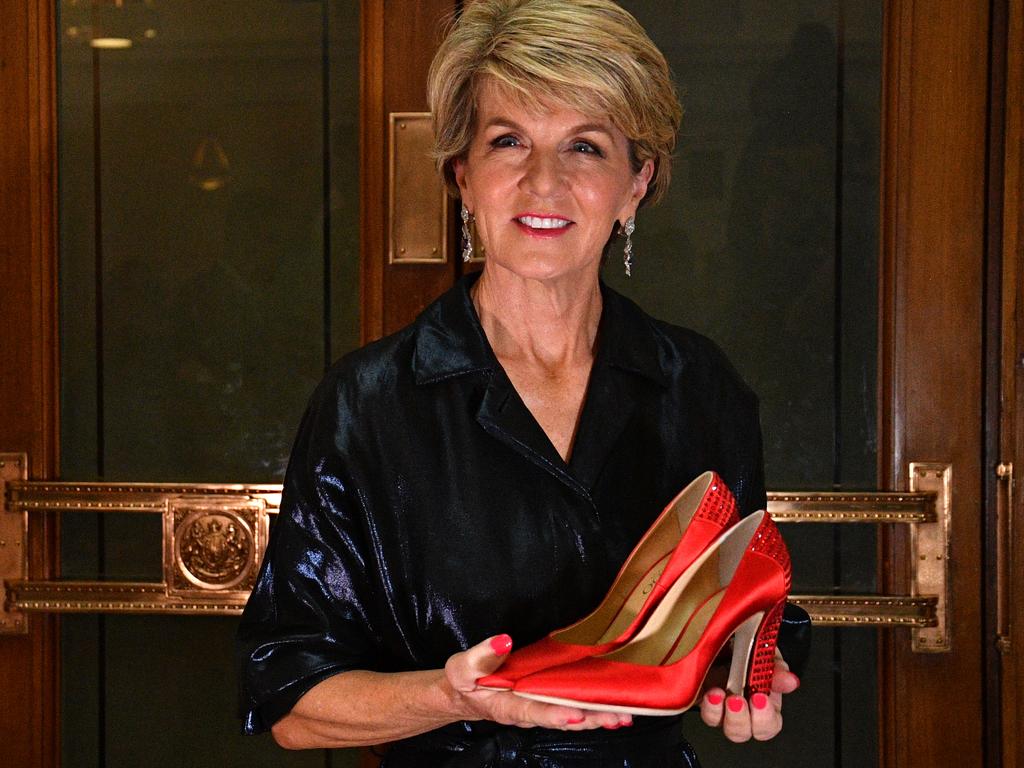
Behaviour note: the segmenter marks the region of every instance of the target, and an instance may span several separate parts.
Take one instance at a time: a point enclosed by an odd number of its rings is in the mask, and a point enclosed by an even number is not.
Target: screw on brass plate
[[[404,130],[406,128],[406,124],[404,123],[400,123],[399,125],[400,129]]]
[[[407,250],[403,247],[399,249],[399,252],[404,254],[406,251]]]

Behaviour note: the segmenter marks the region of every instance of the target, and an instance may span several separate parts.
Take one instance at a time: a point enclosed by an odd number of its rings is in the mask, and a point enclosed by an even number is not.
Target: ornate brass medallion
[[[169,595],[221,595],[226,598],[250,591],[255,581],[260,557],[266,541],[266,518],[264,501],[257,499],[247,500],[187,499],[169,499],[165,517],[165,577]]]

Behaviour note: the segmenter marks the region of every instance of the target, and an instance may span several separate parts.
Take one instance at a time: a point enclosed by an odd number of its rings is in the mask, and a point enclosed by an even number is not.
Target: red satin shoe
[[[496,673],[479,679],[477,686],[497,690],[511,690],[518,679],[535,672],[613,650],[630,640],[668,590],[685,570],[723,531],[738,520],[735,498],[716,472],[705,472],[684,488],[666,507],[630,554],[600,605],[585,618],[513,653]]]
[[[767,512],[759,511],[736,524],[716,541],[672,587],[633,640],[614,651],[536,673],[517,681],[513,692],[527,698],[586,709],[643,715],[670,715],[684,712],[698,700],[709,667],[731,637],[735,637],[728,686],[729,693],[745,694],[770,693],[778,628],[791,581],[790,557],[781,536]]]

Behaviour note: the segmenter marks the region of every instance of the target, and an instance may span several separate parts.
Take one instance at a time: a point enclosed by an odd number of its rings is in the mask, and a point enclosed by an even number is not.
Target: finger
[[[588,730],[599,728],[614,730],[624,727],[629,727],[633,725],[632,715],[590,711],[585,710],[581,718],[568,721],[565,730]]]
[[[800,680],[794,673],[790,672],[787,664],[780,657],[776,661],[772,683],[772,691],[777,693],[784,694],[791,693],[799,688],[800,684]]]
[[[751,720],[749,708],[745,699],[741,696],[732,695],[727,698],[722,725],[724,735],[731,741],[738,743],[749,741],[752,736]]]
[[[749,706],[752,736],[756,740],[764,741],[774,738],[782,730],[781,697],[777,705],[768,695],[761,693],[756,693],[750,699]]]
[[[711,727],[717,728],[722,722],[725,705],[725,691],[720,688],[712,688],[702,697],[700,705],[700,711],[701,717],[704,723]]]
[[[454,689],[463,693],[475,690],[477,680],[497,670],[505,660],[512,647],[511,636],[504,634],[492,637],[460,653],[455,654],[449,658],[445,666],[446,676]]]

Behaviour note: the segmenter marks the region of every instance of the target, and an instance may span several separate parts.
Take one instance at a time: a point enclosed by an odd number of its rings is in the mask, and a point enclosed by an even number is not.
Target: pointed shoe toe
[[[496,672],[477,681],[477,686],[501,690],[511,689],[517,680],[547,668],[572,663],[587,657],[612,651],[631,639],[668,590],[721,533],[738,521],[737,506],[734,497],[717,473],[708,471],[702,474],[686,486],[664,509],[627,558],[602,602],[593,612],[574,624],[554,632],[534,643],[514,651]]]

